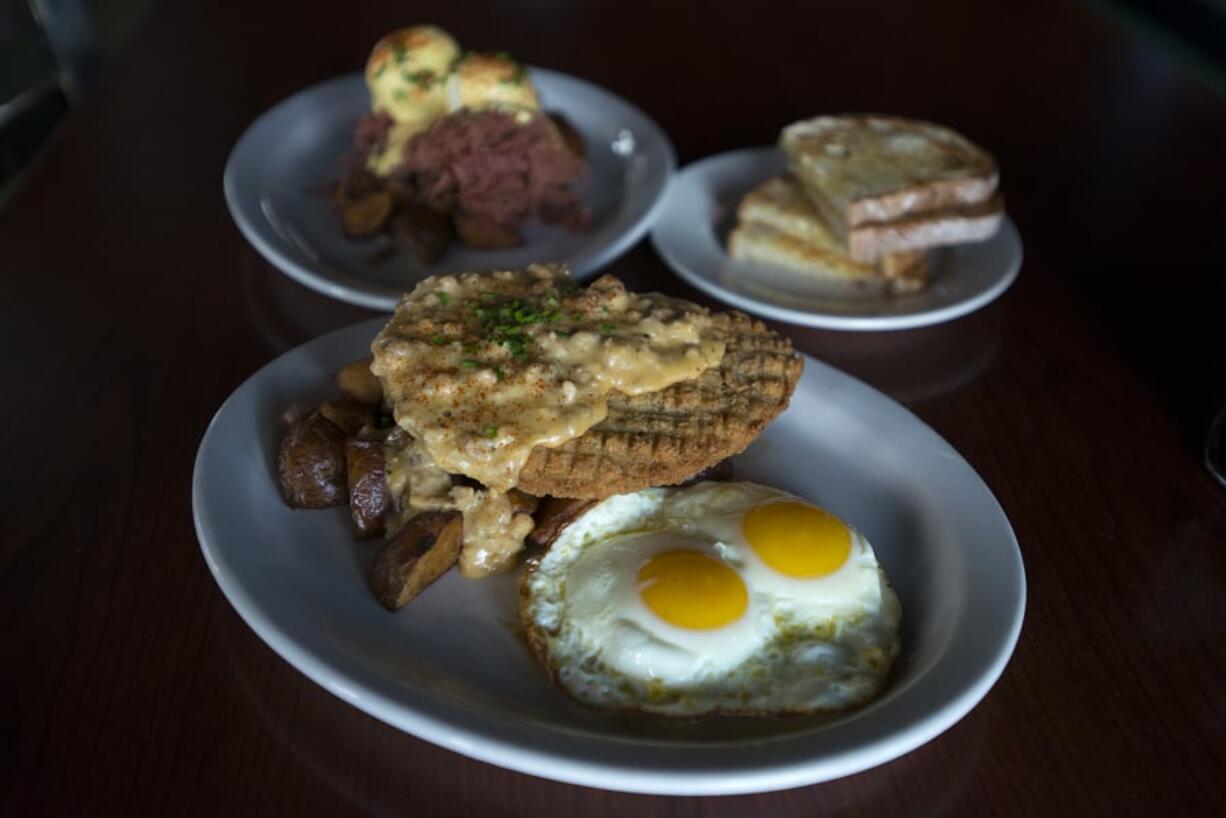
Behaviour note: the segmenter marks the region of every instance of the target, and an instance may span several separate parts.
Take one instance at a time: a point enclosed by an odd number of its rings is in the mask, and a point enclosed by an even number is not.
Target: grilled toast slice
[[[736,259],[780,266],[799,271],[824,279],[877,286],[889,291],[899,293],[917,291],[926,285],[929,263],[925,254],[919,262],[888,277],[870,266],[858,263],[843,253],[826,250],[760,222],[751,222],[737,226],[728,238],[729,254]]]
[[[997,161],[985,150],[948,128],[925,122],[874,115],[820,116],[788,125],[781,133],[780,144],[793,170],[837,237],[845,240],[850,229],[864,224],[886,222],[924,213],[981,204],[992,196],[998,185]]]
[[[790,176],[771,178],[746,195],[738,208],[738,226],[728,238],[728,252],[733,258],[774,264],[803,271],[824,279],[881,283],[886,278],[888,290],[913,291],[925,285],[929,266],[927,249],[918,249],[880,255],[877,265],[863,264],[852,259],[804,194],[799,184]]]

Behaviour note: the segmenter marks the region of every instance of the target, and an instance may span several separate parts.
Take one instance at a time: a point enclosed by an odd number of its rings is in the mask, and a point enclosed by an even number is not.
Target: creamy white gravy
[[[459,566],[465,577],[482,577],[508,568],[535,524],[530,514],[516,512],[510,496],[506,493],[453,484],[452,477],[433,463],[421,445],[402,430],[396,428],[388,435],[385,445],[385,464],[386,478],[393,501],[387,524],[388,536],[394,535],[407,521],[420,512],[434,510],[459,510],[463,519],[463,538]]]
[[[424,509],[437,502],[465,513],[465,539],[460,568],[469,576],[505,567],[531,528],[530,517],[513,514],[505,493],[514,487],[521,469],[535,446],[556,447],[578,437],[607,416],[608,395],[614,390],[630,395],[653,392],[695,377],[722,360],[725,345],[712,329],[708,311],[694,304],[660,295],[628,293],[619,280],[605,275],[586,289],[576,289],[563,265],[533,265],[523,270],[428,277],[402,299],[392,319],[374,340],[372,371],[380,379],[397,423],[413,440],[404,472],[410,494],[408,508]],[[447,474],[464,474],[488,488],[456,493]]]

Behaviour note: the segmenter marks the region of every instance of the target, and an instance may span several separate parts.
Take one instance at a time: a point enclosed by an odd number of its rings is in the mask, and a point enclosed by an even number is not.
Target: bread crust
[[[847,237],[851,257],[866,263],[874,263],[885,254],[932,247],[986,240],[998,231],[1004,216],[1003,197],[998,193],[984,203],[925,214],[889,222],[867,224],[853,229]]]
[[[875,222],[888,222],[912,214],[921,214],[940,209],[975,204],[989,199],[997,188],[999,176],[994,172],[984,178],[956,180],[937,180],[905,188],[873,198],[864,198],[853,201],[849,210],[848,222],[853,230],[859,226]]]

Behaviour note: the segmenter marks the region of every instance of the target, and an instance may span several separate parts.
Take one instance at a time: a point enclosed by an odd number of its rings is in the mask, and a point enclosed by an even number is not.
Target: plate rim
[[[988,288],[973,296],[935,309],[890,315],[846,315],[787,307],[725,288],[690,269],[670,245],[667,214],[674,206],[672,200],[692,177],[721,162],[778,155],[778,148],[772,144],[734,149],[703,157],[687,164],[676,172],[670,182],[660,215],[651,229],[650,240],[657,253],[675,273],[690,285],[723,303],[772,319],[803,326],[849,331],[889,331],[918,328],[947,322],[981,309],[997,299],[1011,287],[1019,274],[1023,261],[1024,250],[1019,232],[1008,213],[1004,214],[999,234],[1017,251],[1008,268]]]
[[[246,126],[228,153],[223,173],[223,192],[229,214],[245,240],[267,262],[281,273],[308,288],[336,300],[379,311],[390,312],[395,308],[398,298],[373,287],[366,288],[358,284],[349,285],[319,274],[261,229],[268,221],[267,216],[258,216],[252,212],[252,203],[246,202],[240,189],[243,183],[237,170],[238,164],[252,148],[256,131],[282,108],[305,96],[319,93],[331,86],[362,81],[362,72],[355,71],[322,80],[286,96],[265,109]],[[667,133],[654,118],[629,100],[599,85],[572,74],[536,66],[526,66],[533,76],[546,82],[565,82],[580,85],[611,98],[625,106],[650,127],[654,141],[662,152],[663,165],[658,177],[652,179],[653,190],[649,203],[626,227],[572,274],[579,280],[593,275],[622,255],[647,234],[662,211],[671,182],[677,171],[677,153]]]
[[[879,766],[924,745],[957,723],[988,694],[1013,656],[1025,618],[1028,590],[1021,550],[1010,521],[984,479],[949,443],[907,408],[858,379],[805,354],[805,365],[825,370],[857,389],[869,390],[917,423],[966,467],[990,503],[989,510],[1000,524],[1016,585],[1016,607],[1008,614],[1009,625],[984,668],[941,706],[910,721],[904,729],[892,731],[833,758],[806,763],[805,758],[794,758],[790,764],[764,768],[706,768],[682,771],[634,766],[632,759],[600,760],[529,747],[508,738],[504,724],[483,724],[480,715],[452,702],[434,703],[434,713],[397,698],[356,678],[360,673],[331,665],[301,643],[267,612],[225,560],[210,522],[205,487],[212,441],[219,424],[244,391],[253,390],[291,355],[304,354],[344,343],[346,336],[376,332],[386,319],[375,318],[338,329],[282,353],[242,382],[223,402],[206,427],[193,465],[191,498],[194,528],[205,564],[230,605],[263,642],[290,665],[329,692],[367,714],[417,738],[472,758],[525,774],[578,785],[632,793],[666,795],[730,795],[775,791],[824,782]],[[587,736],[582,739],[601,747],[626,746],[626,740]],[[780,739],[801,742],[814,734],[806,733]],[[736,742],[730,750],[734,754],[746,745]]]

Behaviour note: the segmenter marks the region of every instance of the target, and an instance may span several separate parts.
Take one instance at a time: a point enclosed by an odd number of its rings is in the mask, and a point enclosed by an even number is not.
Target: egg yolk
[[[670,624],[687,629],[715,629],[734,622],[743,615],[748,605],[748,594],[744,582],[737,573],[718,559],[696,551],[675,550],[662,552],[651,557],[639,570],[637,579],[640,597],[649,610]]]
[[[796,501],[786,501],[766,504],[752,509],[743,516],[742,532],[757,555],[772,569],[786,576],[797,578],[815,578],[827,575],[839,569],[847,561],[851,548],[850,531],[842,521],[825,510]]]

